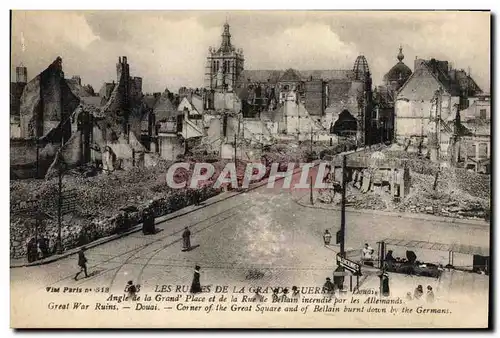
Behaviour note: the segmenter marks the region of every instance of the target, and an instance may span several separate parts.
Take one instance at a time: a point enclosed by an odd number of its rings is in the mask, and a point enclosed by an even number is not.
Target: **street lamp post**
[[[341,237],[340,246],[340,253],[341,257],[345,257],[345,232],[346,214],[345,216],[346,209],[345,211],[346,205],[346,183],[347,179],[346,174],[346,155],[343,155],[342,162],[342,190],[341,213],[341,224],[340,233]]]
[[[40,172],[39,167],[40,167],[39,160],[39,138],[37,135],[36,140],[36,173],[36,178],[38,179],[40,175],[39,172]]]
[[[311,205],[314,205],[313,188],[313,177],[311,173],[310,180],[310,201]]]

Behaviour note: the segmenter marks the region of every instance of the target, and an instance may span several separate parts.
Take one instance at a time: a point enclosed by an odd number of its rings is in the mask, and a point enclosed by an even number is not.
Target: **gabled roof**
[[[338,80],[350,80],[354,79],[354,72],[351,70],[301,70],[300,73],[305,81],[311,78],[316,79],[321,79],[325,81]]]
[[[264,83],[266,82],[277,83],[283,72],[279,70],[243,70],[239,78],[239,82],[259,82]]]
[[[249,82],[272,83],[276,83],[280,81],[306,81],[311,79],[328,81],[337,80],[354,80],[354,74],[353,70],[296,70],[291,68],[285,71],[279,70],[244,70],[241,74],[238,80],[241,83]]]
[[[302,81],[302,77],[300,76],[298,72],[293,69],[289,68],[291,69],[287,69],[284,73],[280,78],[279,81],[283,81],[284,82],[289,81],[294,82],[298,81]]]
[[[168,92],[164,92],[156,102],[153,111],[155,115],[156,121],[158,122],[166,120],[173,118],[175,118],[177,114],[177,110],[174,106],[170,100],[168,96]]]
[[[154,95],[145,95],[143,98],[143,100],[147,108],[152,109],[155,107],[159,99],[159,97]]]
[[[197,94],[193,94],[190,98],[190,102],[199,113],[202,113],[204,109],[203,108],[203,100],[202,96]]]
[[[461,91],[469,89],[469,94],[481,93],[482,91],[473,79],[463,71],[454,69],[449,71],[448,73],[440,67],[432,64],[439,61],[435,60],[426,60],[422,62],[422,64],[432,76],[447,93],[453,96],[460,96]],[[411,80],[413,77],[421,75],[421,70],[415,70],[403,85],[399,88],[398,93],[402,91]],[[451,74],[454,74],[452,78]]]

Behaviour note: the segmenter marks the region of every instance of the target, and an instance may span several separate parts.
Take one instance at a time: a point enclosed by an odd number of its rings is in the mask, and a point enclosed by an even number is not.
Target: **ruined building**
[[[22,138],[39,138],[46,137],[51,134],[50,138],[52,142],[62,142],[69,139],[71,133],[70,116],[79,104],[80,100],[77,96],[73,94],[64,77],[64,73],[62,69],[62,58],[57,56],[57,59],[46,69],[29,82],[25,87],[21,98],[20,111],[20,126]]]
[[[11,138],[21,138],[20,125],[20,110],[21,98],[24,88],[27,83],[27,68],[21,65],[16,68],[16,81],[10,83],[10,128]]]
[[[382,142],[394,140],[394,128],[395,122],[394,118],[395,114],[395,102],[398,91],[406,82],[412,74],[411,69],[403,62],[404,58],[403,49],[401,45],[397,57],[398,62],[384,75],[383,79],[384,83],[375,89],[374,96],[375,117],[373,122],[377,124],[376,128],[378,136]]]
[[[372,82],[367,60],[362,54],[355,60],[353,68],[345,70],[298,70],[292,69],[282,70],[245,70],[243,52],[231,45],[229,25],[224,23],[221,45],[218,49],[210,48],[210,53],[207,58],[204,102],[207,109],[241,111],[244,118],[251,119],[265,117],[277,121],[281,121],[286,125],[293,121],[294,128],[285,127],[282,131],[293,129],[300,133],[309,132],[311,124],[317,124],[337,134],[355,136],[361,143],[370,142],[370,119],[372,108]],[[294,97],[296,102],[294,110],[304,110],[304,113],[290,113],[290,109],[284,109],[288,97]],[[311,121],[307,123],[297,122],[303,118]],[[351,122],[345,123],[344,118]]]
[[[142,93],[142,78],[130,76],[129,66],[126,57],[120,57],[116,66],[118,80],[110,86],[106,85],[102,91],[106,94],[103,98],[96,95],[90,86],[82,86],[81,79],[77,76],[65,80],[62,68],[62,60],[59,56],[50,66],[28,83],[25,87],[20,102],[21,140],[15,144],[11,143],[11,154],[21,153],[18,148],[25,154],[15,171],[16,178],[32,177],[33,173],[26,172],[36,167],[37,176],[52,175],[57,171],[61,162],[68,168],[91,162],[103,167],[104,171],[108,172],[117,169],[125,169],[133,166],[154,165],[156,160],[154,153],[150,155],[141,142],[141,123],[149,110]],[[145,141],[151,143],[151,138],[146,136]],[[149,135],[153,133],[153,129],[149,128]],[[11,155],[11,172],[13,167]]]
[[[430,121],[434,119],[444,128],[447,120],[454,117],[453,109],[463,110],[469,106],[470,99],[479,95],[483,92],[468,73],[463,70],[453,69],[448,61],[415,59],[414,66],[414,71],[397,93],[395,101],[395,137],[402,142],[421,143],[426,144],[428,140],[429,128],[434,128]],[[437,91],[439,94],[439,106],[435,107]]]

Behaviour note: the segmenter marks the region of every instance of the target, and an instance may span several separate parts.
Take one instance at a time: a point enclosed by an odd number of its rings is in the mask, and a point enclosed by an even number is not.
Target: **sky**
[[[469,70],[472,76],[484,91],[490,91],[490,14],[482,12],[397,12],[267,11],[13,11],[11,37],[11,80],[15,80],[15,67],[22,64],[28,68],[28,80],[42,71],[58,56],[62,57],[65,76],[80,75],[83,84],[91,84],[97,92],[104,82],[116,81],[116,64],[119,56],[127,56],[131,75],[143,77],[143,92],[175,91],[180,87],[203,87],[205,61],[209,47],[219,47],[224,21],[229,21],[232,45],[245,51],[245,69],[352,69],[356,57],[361,54],[366,57],[375,84],[382,84],[383,75],[396,63],[400,44],[403,49],[404,61],[413,71],[415,58],[449,60],[455,68]]]

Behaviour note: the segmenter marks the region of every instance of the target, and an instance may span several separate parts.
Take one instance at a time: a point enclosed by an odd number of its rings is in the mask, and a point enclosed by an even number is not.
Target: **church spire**
[[[397,60],[398,58],[399,62],[402,62],[404,58],[404,54],[402,52],[402,47],[400,44],[399,53],[397,56]]]
[[[226,17],[226,21],[223,27],[224,27],[224,29],[222,35],[222,39],[221,46],[219,50],[226,53],[227,52],[231,52],[233,48],[231,44],[231,35],[229,31],[229,27],[230,28]]]

